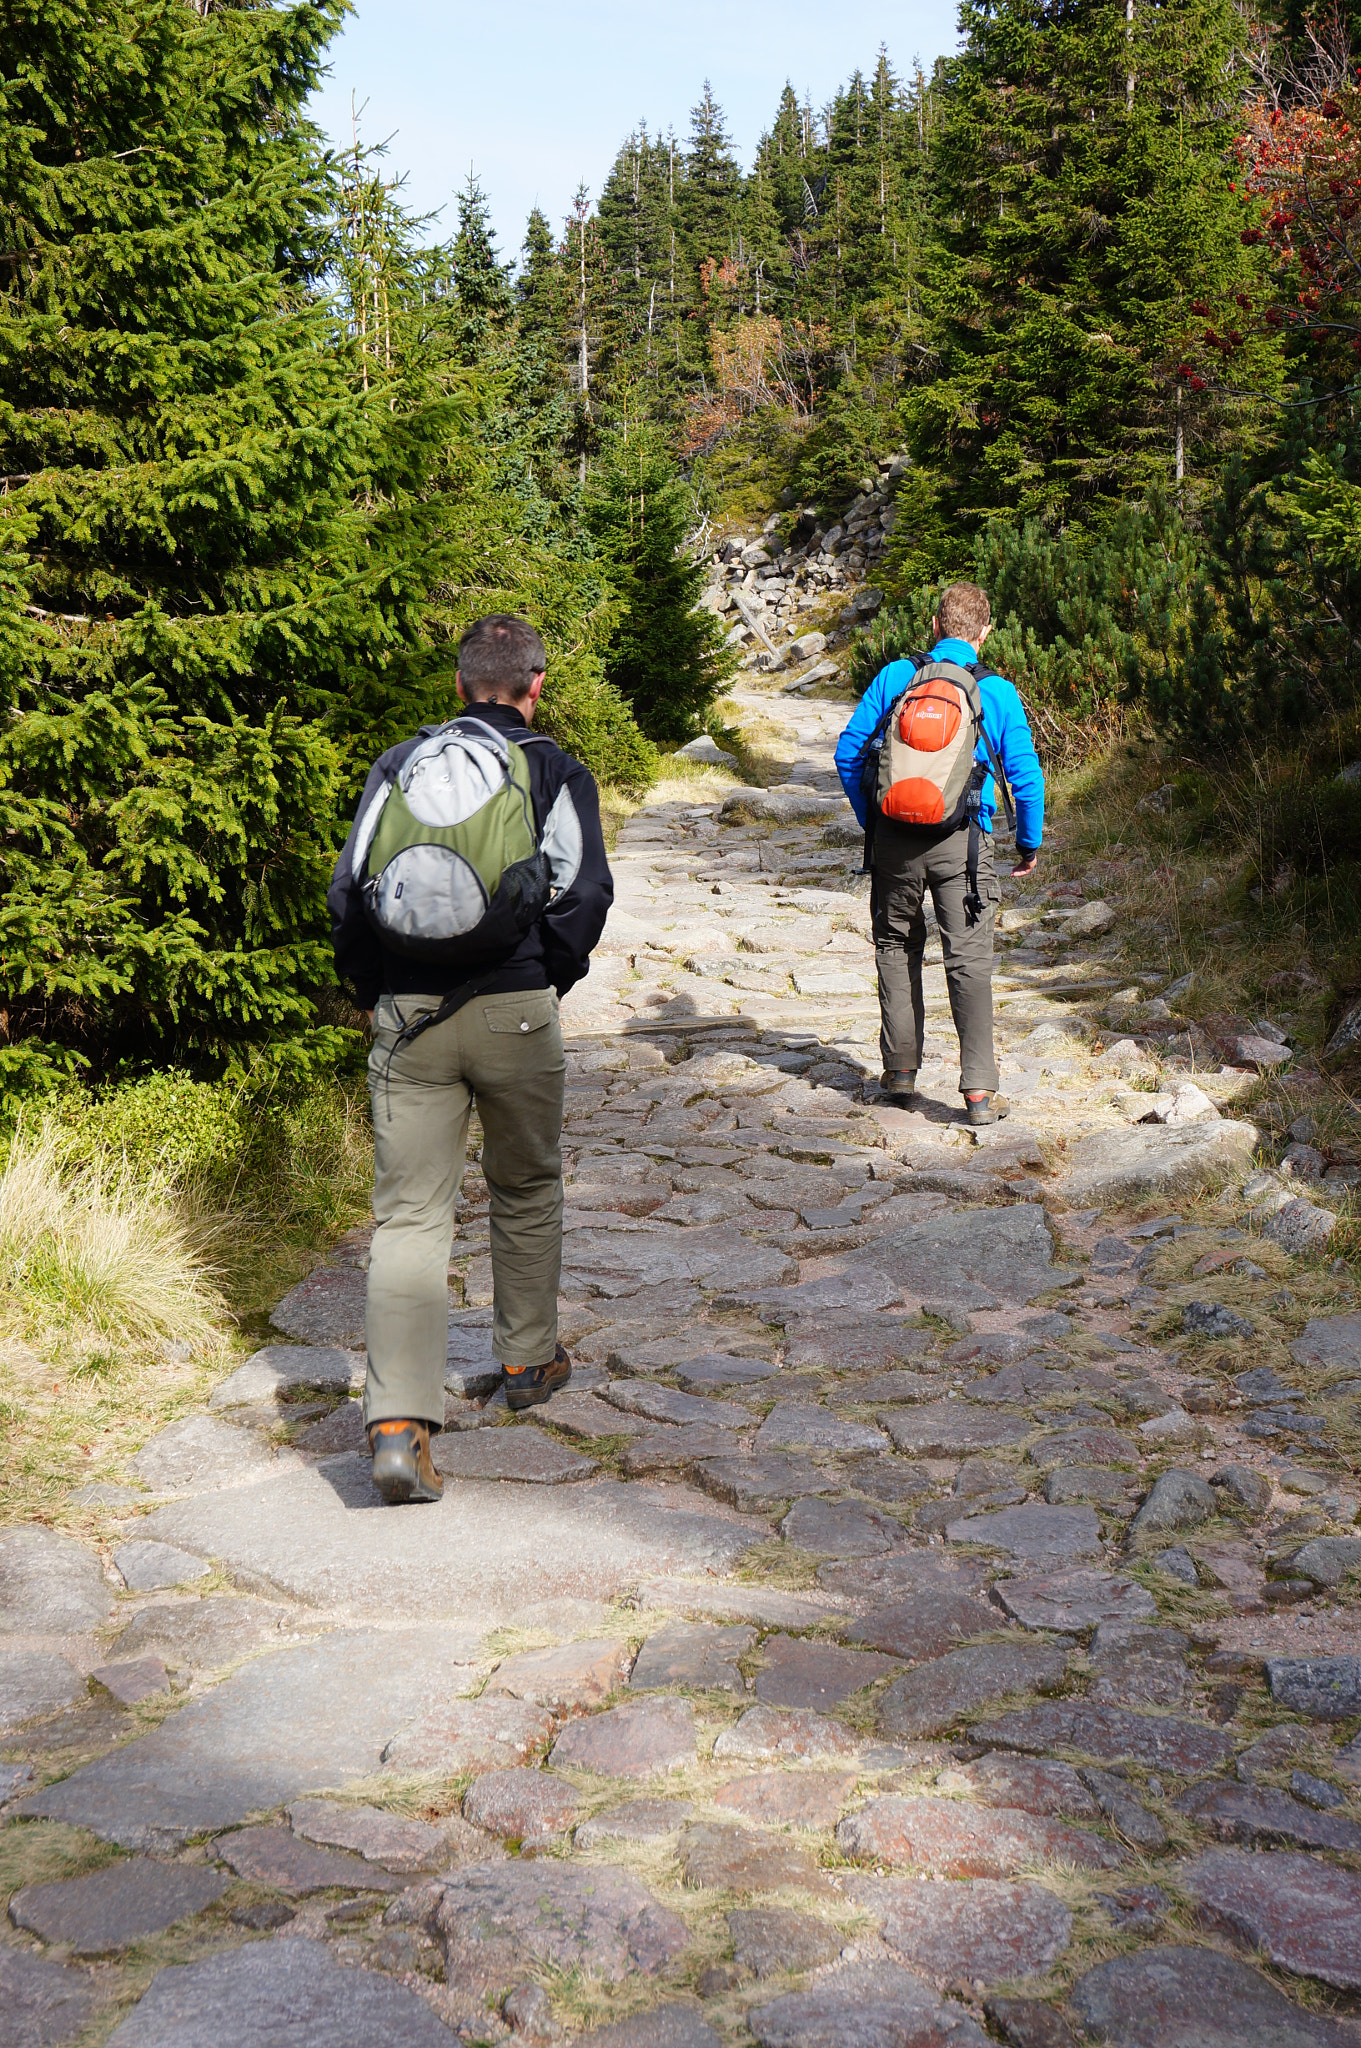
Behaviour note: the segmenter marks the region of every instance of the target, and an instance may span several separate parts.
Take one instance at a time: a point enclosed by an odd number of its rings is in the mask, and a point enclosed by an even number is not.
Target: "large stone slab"
[[[211,1692],[185,1706],[152,1731],[21,1802],[19,1812],[68,1822],[132,1849],[177,1848],[191,1835],[240,1825],[250,1814],[373,1772],[390,1737],[429,1700],[446,1696],[451,1682],[448,1640],[433,1628],[386,1632],[344,1632],[252,1662]]]
[[[363,1388],[367,1360],[362,1348],[353,1351],[325,1347],[270,1345],[258,1351],[215,1388],[208,1399],[209,1410],[227,1410],[237,1406],[256,1406],[275,1401],[282,1395],[304,1390],[344,1393],[357,1392]]]
[[[879,1918],[884,1939],[918,1972],[952,1987],[962,1984],[971,1994],[978,1979],[987,1985],[1026,1977],[1046,1971],[1070,1945],[1073,1917],[1060,1899],[1040,1885],[985,1879],[957,1882],[938,1880],[856,1879],[848,1886],[851,1896]]]
[[[46,1944],[64,1944],[78,1957],[111,1954],[158,1933],[214,1903],[228,1887],[229,1879],[206,1867],[141,1859],[116,1863],[85,1877],[26,1887],[10,1898],[9,1916],[15,1926],[34,1934]]]
[[[980,1809],[942,1797],[911,1798],[885,1794],[844,1818],[836,1829],[837,1846],[850,1861],[924,1870],[943,1878],[1010,1878],[1019,1867],[1039,1862],[1064,1862],[1090,1869],[1113,1869],[1127,1861],[1124,1851],[1096,1836],[1054,1820],[1004,1808]]]
[[[944,1457],[1018,1445],[1030,1434],[1031,1426],[1022,1416],[1005,1413],[981,1413],[962,1402],[946,1400],[883,1413],[878,1419],[898,1450],[915,1456]]]
[[[297,1836],[328,1848],[349,1850],[392,1871],[411,1872],[437,1869],[447,1855],[447,1837],[442,1829],[422,1821],[405,1819],[398,1815],[371,1806],[318,1799],[293,1801],[288,1810],[290,1825]]]
[[[622,1683],[628,1671],[628,1649],[615,1640],[602,1638],[520,1653],[502,1661],[488,1681],[486,1693],[503,1692],[523,1700],[560,1711],[597,1705]]]
[[[1210,1780],[1193,1787],[1175,1801],[1176,1808],[1221,1842],[1306,1849],[1328,1849],[1353,1855],[1361,1854],[1361,1825],[1329,1811],[1318,1811],[1282,1790],[1245,1784],[1225,1783]]]
[[[1114,2048],[1247,2048],[1354,2048],[1356,2034],[1350,2022],[1298,2007],[1255,1969],[1210,1949],[1160,1947],[1106,1962],[1083,1977],[1073,1990],[1071,2003],[1090,2034]]]
[[[110,1652],[120,1660],[152,1655],[173,1667],[184,1665],[214,1671],[264,1648],[277,1648],[319,1632],[319,1620],[294,1607],[226,1595],[211,1595],[201,1599],[148,1606],[116,1637]]]
[[[694,1812],[691,1802],[680,1799],[653,1798],[635,1800],[600,1812],[578,1826],[574,1836],[575,1847],[582,1850],[609,1846],[616,1842],[648,1842],[677,1833]]]
[[[1059,1644],[986,1642],[956,1649],[935,1660],[919,1664],[893,1681],[880,1702],[878,1724],[885,1736],[905,1739],[938,1733],[956,1725],[968,1712],[1012,1694],[1055,1692],[1064,1684],[1067,1651]]]
[[[722,2048],[721,2038],[705,2021],[698,2009],[678,2004],[658,2006],[621,2022],[592,2030],[577,2037],[581,2048]]]
[[[764,1705],[750,1709],[717,1737],[713,1753],[715,1761],[818,1761],[855,1756],[861,1745],[855,1734],[843,1723],[809,1710],[783,1710]]]
[[[447,1777],[521,1765],[547,1742],[553,1726],[552,1708],[495,1694],[473,1700],[446,1700],[415,1713],[384,1746],[381,1761],[397,1774],[432,1773]]]
[[[700,1623],[676,1622],[648,1637],[639,1653],[630,1678],[631,1687],[638,1690],[674,1686],[721,1690],[744,1698],[746,1686],[737,1662],[756,1642],[756,1629],[743,1625],[723,1627]]]
[[[680,1425],[697,1424],[714,1428],[736,1431],[753,1426],[753,1417],[745,1410],[722,1401],[681,1392],[673,1388],[632,1379],[610,1381],[603,1390],[602,1397],[610,1406],[629,1415],[635,1415],[652,1422]]]
[[[631,1702],[603,1713],[578,1719],[566,1728],[553,1747],[552,1758],[555,1767],[572,1767],[606,1776],[644,1779],[683,1768],[694,1759],[696,1734],[690,1702],[668,1697]]]
[[[822,1490],[837,1491],[843,1484],[840,1474],[818,1467],[805,1455],[767,1454],[734,1456],[706,1459],[695,1469],[695,1477],[703,1490],[745,1512],[761,1512],[781,1503]]]
[[[1144,1587],[1132,1580],[1105,1573],[1079,1569],[1031,1578],[1000,1580],[994,1595],[1008,1614],[1026,1628],[1078,1635],[1107,1622],[1149,1620],[1157,1613],[1156,1602]]]
[[[129,1591],[140,1592],[169,1588],[193,1582],[207,1574],[211,1568],[205,1560],[166,1544],[152,1541],[134,1540],[118,1546],[114,1553],[114,1562]]]
[[[734,1945],[734,1960],[741,1975],[761,1979],[810,1969],[833,1959],[841,1948],[841,1937],[836,1929],[805,1914],[782,1908],[751,1908],[732,1911],[726,1917]]]
[[[115,1599],[96,1556],[82,1545],[44,1527],[28,1525],[0,1531],[0,1634],[10,1633],[51,1635],[84,1633],[105,1623]]]
[[[851,1255],[848,1263],[878,1268],[890,1275],[910,1300],[957,1304],[965,1309],[994,1307],[1002,1303],[1024,1304],[1050,1289],[1077,1283],[1082,1273],[1053,1266],[1053,1244],[1039,1206],[1019,1203],[1013,1207],[948,1213],[926,1219],[907,1230],[885,1234]]]
[[[54,1712],[85,1696],[87,1691],[86,1679],[67,1660],[54,1652],[47,1651],[0,1649],[0,1731],[14,1727],[38,1716]]]
[[[759,1245],[735,1229],[723,1227],[684,1230],[660,1225],[629,1232],[589,1229],[569,1233],[565,1241],[563,1287],[567,1291],[586,1285],[609,1297],[624,1297],[671,1282],[690,1281],[706,1289],[778,1287],[797,1280],[797,1262],[778,1249]]]
[[[270,1316],[271,1327],[309,1347],[336,1347],[361,1352],[365,1345],[366,1270],[347,1266],[321,1266],[290,1290],[277,1305]]]
[[[712,1353],[688,1359],[674,1368],[676,1376],[682,1387],[691,1393],[722,1390],[757,1384],[773,1376],[777,1369],[773,1363],[765,1359],[721,1353]]]
[[[1073,1767],[1055,1760],[1031,1758],[1004,1752],[990,1752],[978,1760],[951,1766],[937,1775],[937,1790],[953,1795],[961,1794],[986,1807],[1005,1807],[1046,1817],[1059,1815],[1082,1820],[1097,1820],[1101,1809]]]
[[[816,1403],[793,1400],[778,1401],[759,1427],[755,1440],[757,1452],[811,1449],[846,1453],[884,1449],[883,1436],[877,1428],[840,1417]]]
[[[793,1826],[816,1829],[832,1828],[856,1786],[855,1772],[791,1771],[764,1771],[728,1783],[713,1795],[713,1804],[738,1812],[749,1820],[768,1826]]]
[[[933,1585],[869,1611],[846,1630],[847,1641],[915,1661],[938,1657],[969,1638],[997,1627],[997,1615],[971,1594],[956,1592],[947,1585]]]
[[[252,1944],[190,1964],[161,1970],[136,2007],[109,2037],[109,2048],[224,2048],[227,2043],[251,2043],[253,2048],[292,2048],[292,2043],[325,2043],[327,2048],[370,2048],[378,2040],[387,2048],[448,2048],[450,2034],[418,1994],[379,1973],[340,1967],[322,1942],[283,1939]]]
[[[772,1891],[788,1887],[817,1888],[818,1880],[816,1859],[808,1850],[781,1836],[741,1825],[726,1825],[700,1821],[689,1824],[682,1837],[678,1858],[684,1882],[692,1888],[723,1891],[733,1894]]]
[[[1202,1181],[1234,1173],[1248,1165],[1260,1140],[1255,1124],[1223,1119],[1183,1125],[1142,1125],[1098,1131],[1076,1140],[1056,1188],[1071,1207],[1104,1206],[1192,1192]]]
[[[573,1786],[545,1771],[523,1767],[489,1772],[477,1780],[465,1796],[463,1811],[468,1822],[502,1839],[513,1842],[541,1841],[573,1828],[579,1813],[579,1795]]]
[[[1315,1719],[1341,1722],[1361,1713],[1361,1656],[1340,1656],[1328,1658],[1268,1658],[1265,1669],[1273,1698],[1280,1704]]]
[[[53,1963],[22,1949],[0,1944],[0,2006],[12,2031],[11,2048],[60,2048],[81,2032],[95,2010],[97,1995],[92,1982],[84,1973]]]
[[[761,1646],[762,1666],[755,1679],[756,1696],[765,1704],[780,1707],[816,1710],[834,1706],[900,1668],[897,1659],[859,1649],[845,1649],[823,1642],[772,1633]]]
[[[355,1455],[282,1472],[271,1481],[164,1506],[142,1524],[145,1535],[180,1545],[280,1588],[307,1606],[386,1620],[394,1613],[418,1612],[433,1623],[447,1616],[483,1628],[497,1625],[544,1590],[544,1557],[553,1559],[553,1590],[559,1595],[600,1600],[656,1574],[703,1576],[724,1574],[756,1537],[727,1519],[670,1508],[643,1489],[607,1479],[569,1488],[466,1482],[446,1487],[443,1499],[415,1514],[385,1509],[373,1488],[368,1459]]]
[[[1187,1777],[1218,1770],[1233,1756],[1233,1739],[1218,1729],[1181,1717],[1135,1713],[1121,1708],[1068,1700],[1042,1703],[975,1724],[973,1738],[1000,1747],[1041,1754],[1064,1748],[1102,1760],[1127,1759]]]
[[[255,1432],[208,1415],[192,1415],[167,1426],[129,1461],[129,1468],[156,1494],[193,1495],[243,1487],[283,1468],[296,1467],[299,1462],[292,1453],[276,1454]],[[151,1534],[148,1522],[142,1525]]]
[[[746,2020],[761,2048],[990,2048],[986,2037],[959,2005],[944,2001],[907,1968],[881,1961],[851,1964],[825,1974],[808,1990],[792,1993],[748,2012]]]
[[[1361,1990],[1361,1874],[1329,1865],[1307,1855],[1282,1851],[1253,1854],[1231,1849],[1212,1851],[1178,1870],[1181,1885],[1197,1900],[1202,1917],[1211,1925],[1242,1940],[1278,1966],[1347,1991]]]
[[[1095,1511],[1087,1507],[1030,1503],[961,1519],[948,1525],[946,1535],[951,1542],[980,1544],[1006,1551],[1015,1558],[1041,1565],[1061,1565],[1076,1559],[1101,1556],[1100,1524]]]
[[[650,1425],[638,1416],[622,1413],[591,1392],[569,1390],[555,1394],[549,1404],[530,1412],[530,1420],[546,1428],[550,1426],[566,1435],[592,1442],[608,1438],[623,1438],[647,1433]]]
[[[402,1878],[367,1865],[358,1856],[316,1845],[281,1827],[257,1826],[227,1834],[214,1841],[213,1850],[238,1877],[299,1897],[334,1889],[394,1891],[402,1888]]]
[[[446,1477],[458,1481],[519,1482],[536,1485],[556,1485],[589,1477],[597,1468],[596,1463],[561,1444],[539,1429],[506,1426],[455,1433],[443,1432],[432,1445],[433,1463]]]
[[[865,1503],[853,1501],[832,1502],[815,1496],[796,1500],[780,1524],[780,1534],[786,1542],[811,1553],[837,1557],[873,1556],[905,1544],[906,1534],[900,1521]]]
[[[701,1583],[662,1579],[649,1582],[640,1589],[644,1607],[659,1607],[689,1614],[710,1614],[732,1620],[750,1621],[758,1625],[791,1629],[810,1628],[835,1616],[838,1607],[824,1598],[756,1585]]]
[[[685,1926],[676,1914],[658,1905],[631,1873],[600,1866],[584,1869],[536,1859],[470,1866],[445,1881],[435,1923],[444,1945],[447,1978],[467,1994],[496,1997],[525,1973],[526,1963],[539,1963],[565,1971],[579,1969],[612,1984],[633,1975],[653,1976],[680,1955],[688,1942]]]

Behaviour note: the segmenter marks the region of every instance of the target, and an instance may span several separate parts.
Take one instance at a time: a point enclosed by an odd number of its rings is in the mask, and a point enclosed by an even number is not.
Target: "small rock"
[[[1131,1532],[1132,1540],[1137,1540],[1197,1526],[1217,1513],[1217,1503],[1211,1487],[1196,1474],[1174,1468],[1160,1475],[1135,1519]]]
[[[995,1618],[981,1602],[970,1595],[941,1586],[928,1587],[897,1602],[871,1610],[847,1630],[848,1641],[895,1656],[919,1659],[936,1657],[974,1635],[983,1634],[995,1626]]]
[[[453,1873],[442,1882],[434,1926],[444,1943],[447,1981],[472,1998],[499,1997],[536,1962],[564,1971],[587,1970],[606,1983],[620,1983],[630,1976],[651,1977],[677,1959],[688,1943],[687,1929],[677,1915],[657,1904],[633,1874],[608,1866],[580,1867],[546,1858],[478,1864]]]
[[[946,1532],[949,1542],[974,1543],[1002,1549],[1012,1556],[1043,1566],[1060,1566],[1074,1560],[1101,1556],[1100,1525],[1091,1508],[1033,1504],[1008,1508],[951,1523]]]
[[[1301,1197],[1286,1202],[1263,1224],[1263,1235],[1292,1255],[1299,1256],[1321,1251],[1328,1244],[1338,1220],[1336,1213],[1317,1206]]]
[[[1344,1794],[1331,1784],[1297,1768],[1291,1773],[1290,1788],[1295,1797],[1319,1811],[1326,1812],[1343,1803]]]
[[[1292,1848],[1327,1849],[1355,1855],[1361,1847],[1361,1826],[1305,1804],[1276,1788],[1213,1782],[1192,1788],[1173,1803],[1219,1841],[1257,1847],[1285,1845]]]
[[[920,1972],[949,1986],[961,1986],[971,1993],[977,1980],[987,1983],[1021,1979],[1047,1970],[1070,1945],[1072,1914],[1053,1893],[1038,1885],[983,1879],[961,1882],[926,1880],[880,1880],[851,1886],[859,1901],[882,1916],[884,1940]]]
[[[98,1995],[87,1973],[64,1967],[15,1946],[0,1945],[0,2000],[17,2048],[57,2048],[80,2034],[92,2017]]]
[[[1146,1853],[1157,1853],[1166,1847],[1168,1837],[1162,1825],[1135,1796],[1129,1784],[1109,1773],[1086,1767],[1081,1774],[1083,1782],[1104,1814],[1121,1835]]]
[[[113,1606],[113,1590],[106,1584],[98,1558],[82,1545],[39,1525],[25,1525],[0,1532],[0,1634],[79,1634],[104,1625]]]
[[[723,2048],[720,2038],[693,2007],[679,2004],[664,2004],[617,2023],[592,2030],[576,2037],[580,2048]],[[707,1996],[702,1979],[699,1986],[700,1996]]]
[[[1185,1305],[1182,1312],[1183,1327],[1188,1333],[1218,1340],[1235,1338],[1255,1339],[1256,1333],[1253,1323],[1231,1311],[1221,1303],[1194,1301]]]
[[[161,1968],[137,2004],[109,2038],[110,2048],[220,2048],[227,2042],[266,2043],[280,2038],[281,2024],[306,2041],[326,2044],[326,2048],[365,2048],[379,2040],[388,2048],[448,2048],[449,2032],[417,1993],[378,1972],[342,1967],[322,1942],[288,1937],[274,1941],[250,1942],[179,1967]]]
[[[1343,1721],[1361,1713],[1361,1656],[1338,1656],[1327,1658],[1271,1658],[1266,1661],[1266,1672],[1273,1699],[1279,1704],[1317,1720]]]
[[[1187,1778],[1219,1769],[1233,1757],[1233,1742],[1219,1730],[1196,1721],[1165,1714],[1142,1714],[1111,1706],[1063,1699],[1028,1707],[973,1725],[973,1740],[1044,1755],[1060,1748],[1105,1761],[1128,1760]]]
[[[1071,1765],[1050,1759],[1037,1759],[993,1751],[974,1762],[957,1765],[937,1774],[936,1789],[953,1796],[963,1792],[977,1805],[1011,1808],[1043,1817],[1063,1816],[1081,1820],[1098,1819],[1100,1808]]]
[[[1037,1999],[1009,1997],[991,1997],[984,2000],[984,2010],[1001,2032],[1002,2039],[1014,2048],[1075,2048],[1075,2039],[1065,2019],[1053,2006]]]
[[[1153,1562],[1162,1570],[1185,1585],[1198,1588],[1200,1581],[1199,1574],[1194,1558],[1184,1546],[1173,1546],[1153,1554]]]
[[[419,1714],[388,1742],[382,1752],[383,1764],[406,1773],[434,1772],[446,1777],[489,1769],[512,1767],[524,1762],[547,1738],[554,1724],[551,1709],[504,1697],[452,1701]]]
[[[1292,1575],[1309,1578],[1315,1585],[1332,1589],[1338,1587],[1346,1575],[1361,1568],[1361,1537],[1324,1537],[1313,1538],[1288,1557],[1279,1561],[1279,1568]]]
[[[1271,1481],[1264,1475],[1248,1467],[1232,1464],[1222,1467],[1210,1476],[1210,1487],[1230,1497],[1225,1504],[1239,1507],[1254,1515],[1259,1515],[1269,1506],[1273,1491]]]
[[[564,2038],[563,2030],[553,2018],[550,1999],[543,1987],[531,1981],[517,1987],[503,2002],[502,2013],[517,2039],[536,2044],[557,2042]]]
[[[633,1702],[571,1723],[558,1738],[552,1752],[553,1763],[615,1777],[646,1778],[684,1768],[695,1756],[695,1732],[692,1709],[688,1701],[660,1698]]]
[[[701,762],[711,765],[738,768],[737,757],[721,748],[708,733],[701,735],[675,750],[677,757]]]
[[[817,1713],[805,1711],[781,1711],[768,1705],[751,1708],[717,1737],[713,1753],[715,1761],[821,1760],[854,1756],[860,1745],[846,1725]]]
[[[375,1807],[317,1799],[294,1800],[287,1813],[294,1834],[325,1847],[348,1850],[395,1871],[415,1872],[438,1868],[448,1852],[445,1831],[424,1821],[406,1819]]]
[[[133,1705],[143,1700],[170,1692],[170,1682],[164,1664],[157,1658],[149,1657],[99,1666],[91,1674],[91,1678],[103,1687],[124,1705]]]

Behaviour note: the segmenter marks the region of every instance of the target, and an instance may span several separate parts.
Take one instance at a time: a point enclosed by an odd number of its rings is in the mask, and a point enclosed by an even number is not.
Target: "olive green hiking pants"
[[[464,1168],[470,1110],[475,1100],[483,1133],[482,1170],[489,1189],[493,1291],[492,1355],[501,1364],[535,1367],[553,1360],[557,1336],[557,1302],[561,1260],[563,1195],[560,1145],[565,1065],[556,994],[550,989],[476,998],[405,1046],[395,1046],[401,1024],[438,1007],[439,996],[383,996],[377,1006],[368,1066],[375,1144],[374,1233],[367,1279],[365,1424],[401,1417],[442,1426],[448,1339],[447,1271],[453,1236],[454,1207]]]
[[[922,970],[927,931],[923,902],[929,889],[939,925],[947,990],[961,1050],[960,1092],[996,1091],[1000,1082],[994,1047],[992,989],[994,924],[1001,892],[995,874],[992,835],[981,834],[977,887],[985,907],[971,927],[965,913],[968,829],[961,829],[935,841],[881,824],[874,835],[871,909],[881,1014],[881,1050],[885,1070],[916,1071],[922,1064],[925,1021]]]

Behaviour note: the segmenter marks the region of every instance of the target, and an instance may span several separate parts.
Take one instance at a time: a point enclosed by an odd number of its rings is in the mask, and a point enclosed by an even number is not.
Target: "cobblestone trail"
[[[563,1007],[569,1050],[564,1338],[577,1361],[570,1391],[515,1421],[493,1389],[486,1187],[472,1168],[452,1264],[444,1501],[392,1512],[371,1491],[359,1420],[365,1232],[359,1231],[276,1309],[277,1339],[135,1457],[126,1487],[102,1490],[102,1550],[34,1526],[0,1532],[0,1850],[9,1903],[0,1956],[0,2037],[10,2044],[409,2043],[818,2044],[1361,2043],[1361,1687],[1356,1470],[1361,1328],[1347,1273],[1307,1250],[1324,1212],[1256,1163],[1257,1065],[1207,1051],[1120,950],[1119,907],[1051,850],[1024,895],[1007,883],[996,991],[1008,1122],[974,1134],[958,1122],[957,1064],[938,956],[928,968],[928,1056],[911,1112],[878,1103],[877,1013],[858,840],[830,766],[843,704],[779,696],[778,679],[735,697],[739,716],[793,719],[785,783],[718,802],[651,803],[619,835],[617,907],[590,979]]]

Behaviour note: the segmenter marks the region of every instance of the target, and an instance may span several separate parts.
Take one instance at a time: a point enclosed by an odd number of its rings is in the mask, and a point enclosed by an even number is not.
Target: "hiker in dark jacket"
[[[586,974],[613,895],[594,780],[581,764],[531,727],[547,663],[542,639],[524,619],[493,614],[468,627],[460,640],[458,690],[466,708],[457,721],[392,747],[374,764],[328,894],[336,964],[373,1026],[369,1071],[375,1138],[374,1233],[367,1280],[365,1417],[378,1488],[390,1503],[438,1499],[444,1485],[431,1460],[428,1438],[442,1427],[447,1349],[447,1270],[470,1111],[475,1099],[483,1133],[482,1169],[489,1189],[494,1303],[492,1347],[514,1410],[544,1402],[570,1378],[570,1360],[556,1339],[563,1200],[560,1145],[565,1067],[558,1002]],[[398,932],[401,905],[378,906],[368,869],[400,773],[431,735],[451,734],[504,790],[506,760],[527,784],[544,889],[524,899],[539,914],[489,956],[459,959],[457,939],[418,951]],[[420,900],[422,848],[416,847],[406,903]],[[436,873],[457,865],[435,849]],[[410,817],[423,815],[414,783]]]

